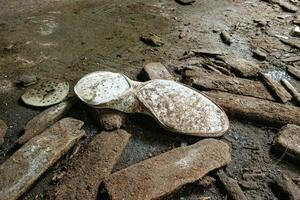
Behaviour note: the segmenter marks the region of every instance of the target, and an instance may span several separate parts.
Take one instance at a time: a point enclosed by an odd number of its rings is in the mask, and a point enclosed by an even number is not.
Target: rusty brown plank
[[[223,92],[203,92],[223,108],[227,114],[233,116],[250,120],[260,123],[264,123],[272,125],[284,125],[289,123],[294,124],[300,125],[300,108],[295,106],[287,105],[266,100],[258,99],[259,98],[250,97]]]
[[[0,166],[0,200],[14,200],[21,196],[39,177],[63,155],[82,137],[86,134],[82,129],[83,122],[72,118],[65,118],[56,123],[41,134],[33,138],[12,155],[11,157]]]
[[[66,171],[64,176],[51,194],[55,195],[52,199],[60,199],[69,200],[78,199],[93,200],[97,198],[98,188],[103,179],[109,176],[114,166],[118,160],[123,150],[128,142],[131,135],[124,130],[119,129],[112,132],[103,132],[95,136],[95,138],[88,144],[87,148],[78,154],[73,158]]]
[[[141,200],[156,199],[165,195],[166,195],[188,183],[191,183],[203,177],[212,170],[226,165],[231,159],[229,147],[225,142],[213,139],[205,139],[190,146],[177,148],[157,156],[138,163],[111,175],[104,181],[104,187],[112,200],[130,199]]]

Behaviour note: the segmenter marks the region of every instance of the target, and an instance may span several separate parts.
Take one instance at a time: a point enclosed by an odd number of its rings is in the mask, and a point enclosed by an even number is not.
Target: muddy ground
[[[73,84],[83,75],[96,70],[106,70],[123,73],[135,80],[144,63],[152,61],[161,61],[172,73],[179,65],[187,65],[187,61],[179,61],[185,51],[193,48],[212,47],[258,64],[275,79],[286,77],[300,89],[300,84],[284,71],[286,65],[282,59],[299,55],[299,51],[281,43],[275,35],[288,35],[293,26],[290,22],[296,14],[282,11],[281,7],[257,0],[197,0],[192,6],[183,6],[172,0],[149,1],[126,0],[97,0],[79,1],[63,0],[59,1],[51,0],[34,1],[0,0],[0,116],[7,124],[9,128],[4,143],[0,149],[0,163],[4,162],[17,148],[14,143],[21,134],[25,123],[42,110],[25,106],[19,99],[26,89],[16,84],[22,74],[35,74],[39,79],[56,78],[64,79]],[[245,172],[265,174],[252,179],[259,185],[258,189],[244,191],[249,199],[279,199],[272,191],[272,180],[282,172],[294,178],[300,177],[300,166],[281,156],[270,151],[272,141],[279,127],[268,127],[262,124],[256,124],[231,118],[230,129],[222,139],[232,146],[232,161],[226,168],[227,174],[241,181]],[[164,130],[151,119],[142,115],[129,115],[124,128],[133,135],[114,172],[137,162],[186,143],[190,144],[199,140],[198,138],[175,135]],[[198,199],[203,196],[208,196],[212,199],[226,199],[226,191],[216,181],[210,188],[203,190],[197,183],[191,184],[168,196],[164,199]],[[55,174],[60,172],[68,163],[69,156],[65,156],[40,179],[21,199],[47,199],[47,191],[56,183],[52,181]],[[85,105],[79,103],[69,115],[84,121],[88,137],[79,145],[83,151],[85,145],[93,136],[101,131],[90,118]],[[151,32],[159,35],[164,43],[162,47],[151,47],[140,41],[140,36]],[[251,49],[259,47],[268,53],[267,61],[258,61],[252,57]],[[230,46],[222,43],[218,31],[227,29],[232,35],[234,43]],[[259,26],[253,20],[265,22],[264,26]],[[187,34],[180,40],[179,35],[182,31]]]

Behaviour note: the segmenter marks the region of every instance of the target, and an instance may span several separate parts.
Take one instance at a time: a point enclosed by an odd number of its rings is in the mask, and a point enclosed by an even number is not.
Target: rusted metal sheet
[[[223,135],[227,130],[229,126],[229,122],[225,112],[209,99],[197,91],[183,85],[170,80],[152,80],[144,83],[133,81],[121,74],[108,72],[94,72],[83,77],[76,85],[74,89],[78,97],[86,103],[93,107],[114,109],[129,113],[138,112],[150,115],[160,123],[165,128],[170,131],[177,132],[183,134],[205,137],[217,137]]]
[[[300,126],[295,125],[291,124],[289,124],[280,129],[280,130],[277,136],[274,140],[273,145],[280,150],[287,153],[290,156],[296,159],[300,160]]]
[[[83,122],[72,118],[65,118],[56,123],[41,134],[33,138],[22,147],[0,166],[0,200],[14,200],[21,196],[39,177],[63,155],[86,133],[82,130]]]
[[[177,148],[136,164],[110,175],[104,182],[104,187],[112,200],[132,199],[139,200],[157,199],[170,193],[188,183],[192,183],[206,175],[209,172],[217,168],[224,166],[229,163],[231,159],[229,147],[225,142],[213,139],[205,139],[190,146]]]
[[[295,106],[287,105],[251,97],[222,92],[203,92],[208,96],[218,103],[225,111],[228,114],[235,117],[242,118],[254,121],[260,123],[265,123],[271,125],[279,126],[289,124],[295,124],[300,125],[300,108]]]
[[[52,125],[61,118],[68,112],[71,107],[73,103],[73,101],[66,101],[59,104],[49,108],[39,114],[32,119],[26,124],[24,133],[17,141],[18,144],[22,145],[35,136],[39,134],[47,128]]]
[[[69,200],[77,199],[92,200],[97,199],[97,197],[99,186],[103,179],[109,176],[114,166],[118,160],[121,154],[124,149],[130,138],[130,134],[129,134],[124,130],[120,129],[112,132],[103,132],[95,136],[85,149],[74,157],[71,162],[68,166],[64,176],[60,181],[51,194],[53,194],[53,199],[62,200],[60,199]]]

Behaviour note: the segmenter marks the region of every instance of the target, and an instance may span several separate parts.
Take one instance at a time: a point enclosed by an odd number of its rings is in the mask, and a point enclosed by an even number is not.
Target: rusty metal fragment
[[[14,200],[21,196],[38,178],[62,156],[82,137],[86,134],[82,129],[83,122],[72,118],[65,118],[56,123],[41,134],[33,138],[23,146],[6,161],[0,166],[0,200]]]
[[[222,92],[203,92],[208,96],[218,103],[225,111],[228,114],[235,117],[242,118],[254,121],[260,123],[265,123],[271,125],[279,126],[289,124],[295,124],[300,125],[300,107],[292,106],[274,102],[269,101],[256,98]]]
[[[22,145],[35,136],[39,134],[47,128],[54,124],[57,121],[63,117],[69,110],[74,102],[72,101],[64,101],[64,102],[49,108],[39,114],[29,121],[26,125],[24,129],[25,131],[24,133],[17,141],[18,144]]]
[[[5,122],[1,120],[0,121],[0,147],[4,142],[4,138],[6,134],[7,128],[8,128]]]
[[[99,186],[103,179],[109,176],[114,166],[118,160],[123,150],[130,139],[130,135],[124,130],[120,129],[112,132],[103,132],[97,135],[93,139],[83,151],[78,154],[73,158],[68,166],[64,176],[55,188],[51,193],[54,194],[53,199],[65,199],[63,200],[83,199],[88,200],[97,199],[98,190]]]
[[[276,148],[282,151],[287,153],[290,156],[296,159],[300,160],[300,126],[295,125],[293,124],[289,124],[280,129],[280,130],[276,138],[274,139],[273,144]]]
[[[229,147],[225,142],[213,139],[205,139],[190,146],[177,148],[136,164],[110,175],[104,182],[104,187],[112,200],[131,199],[140,200],[157,199],[170,193],[188,183],[192,183],[204,177],[208,172],[221,167],[229,163],[231,159]]]

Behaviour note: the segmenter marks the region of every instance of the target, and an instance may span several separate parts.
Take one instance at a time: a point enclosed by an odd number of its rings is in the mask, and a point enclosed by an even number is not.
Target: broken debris
[[[29,105],[42,107],[45,106],[50,106],[59,103],[64,100],[67,96],[69,91],[69,86],[68,82],[63,81],[59,80],[53,80],[51,81],[43,81],[27,89],[25,93],[21,97],[24,102],[25,103]]]
[[[300,130],[300,126],[298,126],[293,124],[289,124],[281,128],[278,134],[275,139],[274,138],[273,144],[276,148],[282,151],[287,153],[290,156],[296,159],[300,160],[300,134],[299,136]]]
[[[4,142],[4,138],[6,134],[7,128],[8,128],[6,124],[3,120],[0,119],[0,147]]]
[[[282,9],[283,10],[288,12],[292,12],[293,13],[298,11],[298,7],[284,0],[271,0],[272,3],[275,3],[279,5]]]
[[[300,69],[297,68],[292,66],[288,66],[287,69],[288,73],[294,77],[298,79],[300,79]]]
[[[227,176],[223,170],[219,170],[218,172],[217,170],[217,175],[219,179],[225,188],[228,193],[232,198],[234,200],[247,200],[247,198],[240,187],[237,180],[234,179]]]
[[[220,34],[220,36],[223,42],[228,45],[231,45],[232,41],[232,39],[228,32],[226,31],[222,31]]]
[[[280,39],[281,42],[294,48],[299,49],[300,49],[300,43],[299,39],[295,39],[291,38],[289,39]]]
[[[230,157],[229,146],[224,142],[213,139],[204,139],[197,143],[190,146],[177,148],[152,158],[148,159],[117,172],[109,176],[104,182],[104,186],[112,200],[125,199],[141,199],[145,200],[150,199],[156,199],[166,195],[188,183],[192,183],[201,178],[209,172],[220,167],[224,166],[230,162]]]
[[[266,53],[265,53],[259,49],[254,49],[253,51],[252,49],[253,57],[254,57],[258,59],[259,60],[265,60],[267,56]]]
[[[222,92],[202,92],[211,98],[215,101],[225,110],[227,114],[238,117],[238,118],[242,118],[254,121],[260,123],[264,123],[277,126],[282,125],[289,124],[295,124],[300,125],[300,108],[295,106],[287,105],[279,103],[269,101],[256,98]]]
[[[176,2],[182,5],[191,5],[196,2],[195,1],[195,0],[175,0]]]
[[[141,36],[140,38],[144,43],[149,45],[151,46],[158,47],[164,44],[159,36],[153,33],[149,33],[151,34]]]
[[[294,27],[290,33],[290,35],[296,37],[300,37],[300,27],[299,26],[295,26],[297,27]]]
[[[282,82],[283,84],[286,88],[292,95],[296,100],[299,105],[300,105],[300,94],[293,86],[288,80],[284,79],[282,79]]]
[[[83,122],[72,118],[65,118],[56,123],[41,134],[33,138],[16,152],[0,166],[0,194],[1,200],[14,200],[21,196],[40,176],[62,156],[86,133],[82,130]]]
[[[114,166],[117,162],[122,152],[129,141],[130,135],[124,130],[120,129],[112,132],[103,132],[95,136],[93,139],[84,150],[84,151],[78,154],[72,159],[70,164],[65,172],[66,175],[62,178],[52,193],[56,195],[52,199],[62,199],[66,200],[81,199],[97,199],[98,190],[101,182],[103,181],[103,179],[109,176]]]
[[[147,80],[162,79],[170,80],[174,80],[174,78],[162,63],[158,62],[152,62],[144,65],[143,70],[142,70],[140,75],[143,81]]]
[[[293,182],[291,178],[284,174],[282,174],[279,178],[278,176],[276,183],[279,188],[282,189],[286,198],[286,199],[291,200],[299,200],[300,198],[300,190],[298,186]]]
[[[262,73],[260,73],[262,79],[266,85],[279,101],[283,103],[286,103],[292,99],[292,97],[285,89],[280,83],[272,79],[269,75]]]
[[[118,129],[119,129],[125,124],[126,118],[126,114],[122,112],[116,110],[106,109],[102,109],[97,111],[99,116],[99,123],[102,128],[107,131],[112,131]]]

